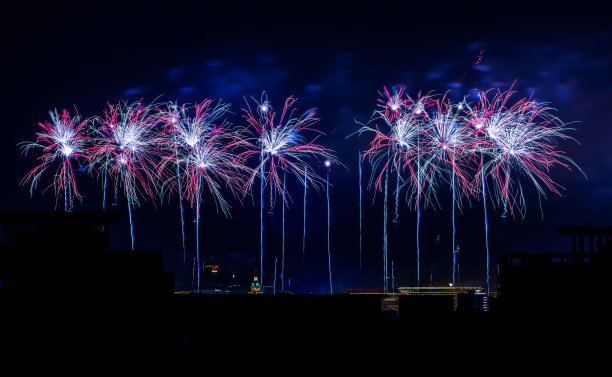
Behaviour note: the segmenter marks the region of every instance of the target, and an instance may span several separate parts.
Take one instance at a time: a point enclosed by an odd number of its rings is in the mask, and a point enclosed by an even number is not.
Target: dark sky
[[[335,289],[359,286],[382,287],[382,202],[380,194],[372,205],[373,191],[364,193],[364,271],[359,272],[357,151],[370,141],[366,137],[345,139],[359,127],[355,121],[368,122],[382,86],[404,85],[412,96],[432,90],[459,99],[472,89],[509,88],[513,82],[519,96],[532,94],[536,100],[550,102],[562,120],[574,123],[571,135],[581,142],[561,145],[589,178],[576,171],[554,168],[550,175],[565,188],[562,198],[551,193],[542,203],[543,221],[535,191],[527,191],[527,218],[501,221],[499,208],[490,212],[493,267],[502,251],[566,251],[571,247],[570,240],[555,232],[558,225],[610,225],[612,182],[611,123],[612,83],[612,32],[605,8],[582,2],[566,8],[561,2],[538,5],[516,2],[453,2],[375,2],[368,6],[318,4],[288,6],[262,2],[243,5],[166,3],[162,5],[109,3],[95,9],[84,3],[62,5],[26,5],[2,15],[4,117],[1,155],[5,170],[0,187],[0,211],[50,210],[54,205],[53,192],[31,194],[18,183],[36,161],[21,156],[16,143],[33,139],[39,121],[48,120],[48,110],[77,107],[82,116],[100,115],[107,103],[122,100],[174,100],[191,103],[208,97],[232,103],[230,122],[239,124],[244,95],[258,98],[265,89],[277,107],[290,95],[298,97],[298,109],[317,108],[325,146],[335,150],[346,167],[332,169],[332,262]],[[258,210],[248,198],[243,205],[233,199],[232,220],[216,214],[214,206],[205,206],[202,235],[205,254],[249,280],[259,263]],[[287,212],[287,275],[301,282],[301,290],[323,291],[327,283],[325,193],[310,192],[306,265],[301,265],[301,189],[296,182],[288,183],[294,201]],[[167,270],[176,271],[178,288],[189,286],[179,249],[180,221],[176,199],[154,209],[149,200],[134,212],[137,249],[163,249]],[[444,200],[442,209],[424,211],[422,219],[422,250],[421,273],[425,280],[447,285],[451,272],[450,207]],[[461,275],[465,284],[483,284],[485,260],[482,203],[474,200],[457,219],[457,241],[461,248]],[[396,264],[396,284],[415,285],[415,215],[403,203],[400,209],[400,222],[389,227],[389,256]],[[266,218],[266,271],[273,272],[274,258],[280,254],[280,208]],[[85,199],[76,209],[93,209],[101,207],[101,183],[81,172],[77,178]],[[112,248],[129,249],[129,228],[126,217],[111,230]],[[193,244],[193,212],[188,209],[189,242]],[[126,212],[124,200],[117,209]],[[481,55],[481,63],[473,67],[473,63]]]

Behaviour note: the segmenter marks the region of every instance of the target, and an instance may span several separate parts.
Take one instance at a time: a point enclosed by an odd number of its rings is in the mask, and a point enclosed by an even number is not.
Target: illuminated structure
[[[423,308],[423,306],[429,306],[433,309],[445,311],[488,311],[489,307],[488,302],[488,297],[482,287],[456,286],[431,286],[429,287],[399,287],[398,289],[400,296],[400,308],[409,306],[409,310],[414,310],[421,311],[425,310],[429,311],[429,308]]]
[[[457,294],[456,311],[465,313],[468,312],[472,313],[475,312],[489,312],[489,297],[484,291],[478,290],[473,290],[466,292]]]
[[[209,274],[214,276],[214,275],[218,274],[220,269],[218,264],[208,264],[204,265],[204,271],[209,273]]]
[[[257,276],[255,276],[252,283],[251,284],[251,288],[249,292],[249,294],[262,294],[261,288],[259,280]]]
[[[471,291],[480,291],[483,289],[480,287],[476,287],[460,286],[436,287],[430,286],[432,287],[399,287],[398,290],[401,295],[414,295],[437,296],[456,296],[457,294],[470,292]]]

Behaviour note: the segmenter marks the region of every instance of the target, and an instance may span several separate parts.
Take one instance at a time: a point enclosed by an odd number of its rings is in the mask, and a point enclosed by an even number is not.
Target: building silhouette
[[[499,309],[507,312],[559,313],[586,314],[596,312],[608,305],[605,300],[611,264],[612,244],[612,227],[559,227],[558,232],[572,237],[572,252],[544,253],[506,253],[501,255],[499,275]],[[589,247],[585,248],[587,238]]]
[[[122,214],[118,212],[30,212],[28,213],[0,213],[0,223],[3,227],[4,237],[0,246],[0,295],[28,295],[32,297],[52,297],[75,294],[92,296],[130,294],[136,291],[146,294],[172,293],[174,281],[173,274],[164,272],[161,251],[109,251],[109,226],[120,220]]]

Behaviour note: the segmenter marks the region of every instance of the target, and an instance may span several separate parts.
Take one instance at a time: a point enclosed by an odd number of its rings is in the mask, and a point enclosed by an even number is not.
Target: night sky
[[[331,168],[332,260],[335,292],[354,287],[382,288],[382,195],[367,190],[364,194],[363,272],[359,272],[357,155],[369,142],[368,136],[346,138],[370,118],[383,87],[405,86],[410,95],[432,91],[460,99],[473,89],[508,88],[514,83],[517,97],[533,95],[536,100],[550,103],[562,120],[572,124],[571,136],[581,143],[567,142],[561,146],[587,176],[557,166],[550,174],[564,189],[561,198],[552,193],[542,202],[543,221],[535,191],[527,190],[527,217],[502,221],[499,207],[490,213],[492,269],[503,251],[570,251],[572,240],[556,233],[556,227],[575,225],[609,226],[612,209],[612,155],[609,151],[612,95],[612,31],[606,10],[580,1],[571,8],[560,8],[561,2],[539,5],[511,2],[422,2],[418,5],[401,2],[373,2],[370,7],[336,6],[311,3],[294,7],[257,1],[245,6],[201,3],[197,6],[176,3],[131,5],[108,3],[94,10],[84,3],[65,5],[24,6],[2,15],[3,67],[2,175],[0,211],[53,210],[55,202],[52,190],[30,196],[28,187],[19,187],[19,181],[35,165],[34,156],[22,157],[16,143],[33,139],[40,121],[48,120],[48,110],[76,107],[82,116],[100,115],[108,103],[126,100],[195,102],[209,97],[233,104],[229,122],[242,125],[243,96],[259,98],[263,90],[278,109],[289,95],[297,96],[299,110],[317,109],[322,144],[334,150],[345,166]],[[245,281],[251,281],[259,264],[259,200],[256,192],[254,199],[232,200],[231,220],[216,212],[210,197],[205,197],[201,239],[206,257]],[[302,189],[293,178],[287,184],[293,201],[287,211],[287,274],[298,292],[322,292],[327,286],[326,206],[324,192],[309,192],[306,261],[302,264]],[[162,249],[167,270],[177,272],[177,289],[192,287],[182,262],[179,210],[176,197],[169,203],[143,201],[134,214],[136,249]],[[450,189],[440,189],[442,208],[423,211],[421,275],[425,283],[448,284],[451,277],[452,259],[451,248]],[[472,201],[457,218],[457,242],[461,247],[461,283],[484,285],[485,257],[482,202]],[[402,201],[399,223],[389,225],[389,257],[395,265],[396,286],[416,285],[415,213]],[[266,273],[272,273],[275,255],[280,257],[281,211],[278,205],[273,215],[266,215]],[[84,202],[75,204],[75,210],[101,209],[102,183],[81,170],[77,178]],[[130,248],[126,201],[122,197],[117,208],[127,215],[111,229],[111,248]],[[193,246],[193,210],[188,209],[188,243]],[[314,163],[325,174],[322,162]],[[364,177],[371,173],[366,163]]]

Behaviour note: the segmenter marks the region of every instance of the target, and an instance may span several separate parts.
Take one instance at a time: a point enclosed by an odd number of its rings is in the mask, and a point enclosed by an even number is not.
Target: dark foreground
[[[380,310],[382,297],[373,295],[294,296],[270,295],[165,295],[156,296],[128,295],[111,297],[58,295],[54,296],[2,297],[1,314],[3,355],[8,358],[23,357],[30,359],[67,357],[79,359],[112,360],[116,357],[143,357],[153,360],[200,360],[224,360],[273,362],[284,361],[309,363],[330,360],[355,363],[372,362],[412,363],[431,366],[432,371],[461,363],[475,366],[491,363],[514,364],[534,360],[540,362],[584,362],[591,367],[609,353],[610,319],[606,312],[569,310],[562,312],[501,311],[486,313],[429,312],[425,310],[411,310],[409,304],[400,304],[400,315]]]
[[[453,311],[452,297],[418,295],[401,295],[398,314],[383,309],[383,297],[376,295],[174,295],[174,275],[165,271],[161,251],[108,251],[108,227],[120,218],[119,213],[0,213],[0,224],[4,224],[4,243],[0,245],[0,365],[6,370],[7,361],[16,363],[20,368],[33,366],[49,370],[49,360],[64,367],[85,363],[90,371],[121,359],[144,360],[139,366],[161,363],[198,363],[200,374],[212,366],[221,365],[228,372],[241,365],[256,371],[258,366],[290,361],[305,366],[331,360],[343,366],[377,365],[376,373],[384,373],[390,368],[436,375],[439,371],[462,370],[474,374],[505,372],[510,368],[519,368],[521,374],[536,372],[550,375],[552,369],[579,368],[581,374],[607,363],[611,347],[609,273],[612,269],[612,228],[584,228],[560,229],[573,237],[573,252],[557,254],[510,254],[502,257],[498,280],[502,289],[498,300],[491,301],[490,312],[478,312],[473,305],[456,305],[466,310]],[[274,375],[289,373],[272,369]],[[534,362],[542,368],[534,371]]]

